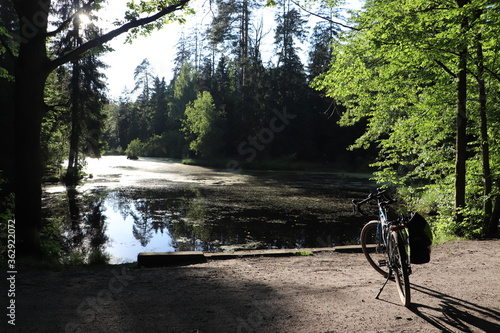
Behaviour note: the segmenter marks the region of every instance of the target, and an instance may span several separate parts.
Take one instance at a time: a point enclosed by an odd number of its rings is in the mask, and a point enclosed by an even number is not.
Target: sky
[[[150,36],[136,38],[132,44],[125,44],[126,33],[107,43],[115,50],[104,55],[101,59],[109,66],[103,73],[107,76],[108,90],[108,96],[115,101],[121,96],[125,89],[132,90],[134,86],[133,74],[135,69],[143,60],[147,58],[157,76],[165,79],[168,84],[173,76],[174,61],[176,50],[175,46],[183,31],[187,35],[195,22],[204,25],[210,23],[211,19],[209,4],[209,0],[194,0],[193,5],[197,11],[196,15],[187,17],[187,23],[182,25],[175,23],[168,24],[162,30],[153,32]],[[255,16],[264,20],[264,31],[269,32],[262,46],[262,53],[264,64],[273,59],[274,51],[273,40],[274,36],[274,15],[277,8],[265,8]],[[100,11],[101,21],[99,25],[106,31],[112,28],[112,22],[122,18],[126,9],[125,4],[130,0],[108,0],[108,4]],[[346,7],[360,9],[360,0],[351,0]]]

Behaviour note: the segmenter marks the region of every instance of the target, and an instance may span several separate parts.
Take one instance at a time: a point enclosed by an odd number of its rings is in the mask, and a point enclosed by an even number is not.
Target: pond
[[[366,175],[350,175],[326,172],[283,172],[257,171],[238,173],[182,164],[178,161],[158,158],[143,158],[133,161],[121,156],[106,156],[100,159],[89,159],[85,171],[92,176],[76,188],[67,188],[57,185],[44,186],[45,215],[49,218],[59,220],[64,229],[62,239],[64,250],[90,252],[98,248],[108,254],[113,264],[136,261],[139,252],[202,251],[224,251],[245,249],[324,247],[357,243],[360,229],[366,218],[352,214],[351,199],[362,197],[376,186]]]

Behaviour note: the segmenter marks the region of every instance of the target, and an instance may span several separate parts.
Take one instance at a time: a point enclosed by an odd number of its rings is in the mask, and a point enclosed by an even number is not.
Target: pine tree
[[[239,82],[241,86],[245,86],[247,82],[248,63],[249,59],[251,39],[250,41],[252,11],[258,7],[258,2],[254,0],[238,0],[234,1],[222,0],[216,0],[217,10],[212,22],[207,32],[211,44],[214,49],[218,48],[218,51],[223,54],[233,53],[239,66]]]
[[[156,77],[154,83],[151,99],[152,116],[151,121],[151,131],[153,135],[160,135],[165,131],[167,123],[168,111],[168,93],[166,83],[163,77],[160,81],[160,77]]]
[[[68,164],[65,179],[67,184],[74,184],[78,179],[78,175],[81,164],[78,156],[83,153],[85,156],[100,157],[101,140],[104,124],[103,106],[106,101],[104,90],[106,87],[103,74],[98,71],[106,66],[98,59],[98,55],[106,50],[101,49],[96,52],[87,54],[83,58],[72,60],[67,68],[71,77],[69,84],[70,121],[69,148]],[[84,3],[80,0],[73,0],[65,2],[60,2],[58,9],[61,21],[71,21],[67,28],[59,32],[60,38],[54,45],[54,55],[60,55],[79,47],[87,41],[100,34],[100,30],[91,20],[97,18],[87,15],[83,9]],[[85,23],[84,19],[90,21]]]
[[[296,45],[296,41],[304,41],[307,35],[305,26],[306,22],[295,8],[292,8],[290,0],[283,0],[281,4],[281,13],[278,13],[276,18],[277,24],[275,31],[275,43],[277,51],[278,59],[276,72],[279,85],[279,90],[282,105],[289,105],[293,99],[305,82],[305,74],[303,66],[298,54],[299,49]]]

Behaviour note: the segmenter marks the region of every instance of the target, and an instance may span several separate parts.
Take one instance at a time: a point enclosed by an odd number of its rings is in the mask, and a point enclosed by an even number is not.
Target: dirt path
[[[414,273],[411,277],[413,307],[409,309],[400,306],[395,284],[390,282],[378,300],[373,299],[384,280],[368,266],[362,254],[331,253],[281,258],[260,258],[213,261],[198,265],[169,268],[140,269],[117,266],[49,271],[19,270],[16,283],[16,326],[7,326],[3,314],[1,332],[239,332],[500,332],[500,282],[499,241],[458,241],[434,247],[431,263],[413,267]],[[6,281],[2,279],[2,292],[7,289]],[[2,297],[2,308],[6,311]]]

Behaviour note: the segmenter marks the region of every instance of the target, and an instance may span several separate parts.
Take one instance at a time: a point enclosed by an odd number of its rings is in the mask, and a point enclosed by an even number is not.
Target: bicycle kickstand
[[[379,297],[381,293],[385,287],[389,280],[392,274],[392,269],[390,269],[388,273],[386,281],[384,283],[380,289],[378,293],[375,298],[375,299],[379,299]]]

